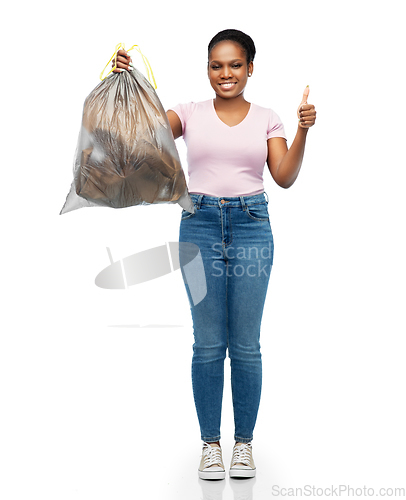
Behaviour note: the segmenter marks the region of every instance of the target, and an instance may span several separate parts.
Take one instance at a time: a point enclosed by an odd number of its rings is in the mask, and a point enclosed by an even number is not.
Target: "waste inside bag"
[[[101,206],[116,208],[163,203],[177,203],[186,210],[194,214],[195,210],[189,194],[184,174],[166,113],[154,89],[145,77],[134,67],[133,70],[110,74],[87,97],[84,104],[82,123],[75,155],[73,171],[74,177],[70,190],[60,214],[84,207]]]

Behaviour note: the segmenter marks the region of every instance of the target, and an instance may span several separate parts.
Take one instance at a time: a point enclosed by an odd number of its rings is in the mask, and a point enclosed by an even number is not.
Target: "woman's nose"
[[[225,79],[232,77],[232,72],[230,67],[226,65],[222,67],[224,68],[223,69],[222,72],[221,77]]]

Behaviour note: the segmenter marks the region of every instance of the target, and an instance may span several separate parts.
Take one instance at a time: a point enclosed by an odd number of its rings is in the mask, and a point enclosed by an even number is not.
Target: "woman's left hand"
[[[316,117],[316,113],[315,106],[307,103],[307,99],[309,94],[309,86],[307,86],[304,92],[303,96],[302,101],[297,111],[297,115],[299,119],[299,127],[307,129],[315,124]]]

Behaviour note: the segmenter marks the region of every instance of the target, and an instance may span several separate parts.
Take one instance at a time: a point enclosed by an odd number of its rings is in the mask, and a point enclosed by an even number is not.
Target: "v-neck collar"
[[[232,129],[237,127],[244,123],[247,119],[251,112],[253,104],[251,103],[250,102],[250,107],[246,115],[242,121],[235,125],[231,126],[227,125],[226,123],[222,121],[218,115],[214,105],[214,101],[212,98],[211,102],[212,104],[211,105],[214,113],[217,118],[222,124],[228,128]]]

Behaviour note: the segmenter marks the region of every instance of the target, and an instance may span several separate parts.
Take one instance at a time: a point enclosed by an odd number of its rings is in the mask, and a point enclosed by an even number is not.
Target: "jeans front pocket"
[[[196,215],[197,211],[196,204],[194,204],[195,213],[191,213],[183,209],[181,215],[181,221],[189,219]]]
[[[246,212],[249,217],[254,220],[259,221],[269,221],[269,215],[267,207],[267,204],[263,203],[259,204],[258,204],[246,206]]]

